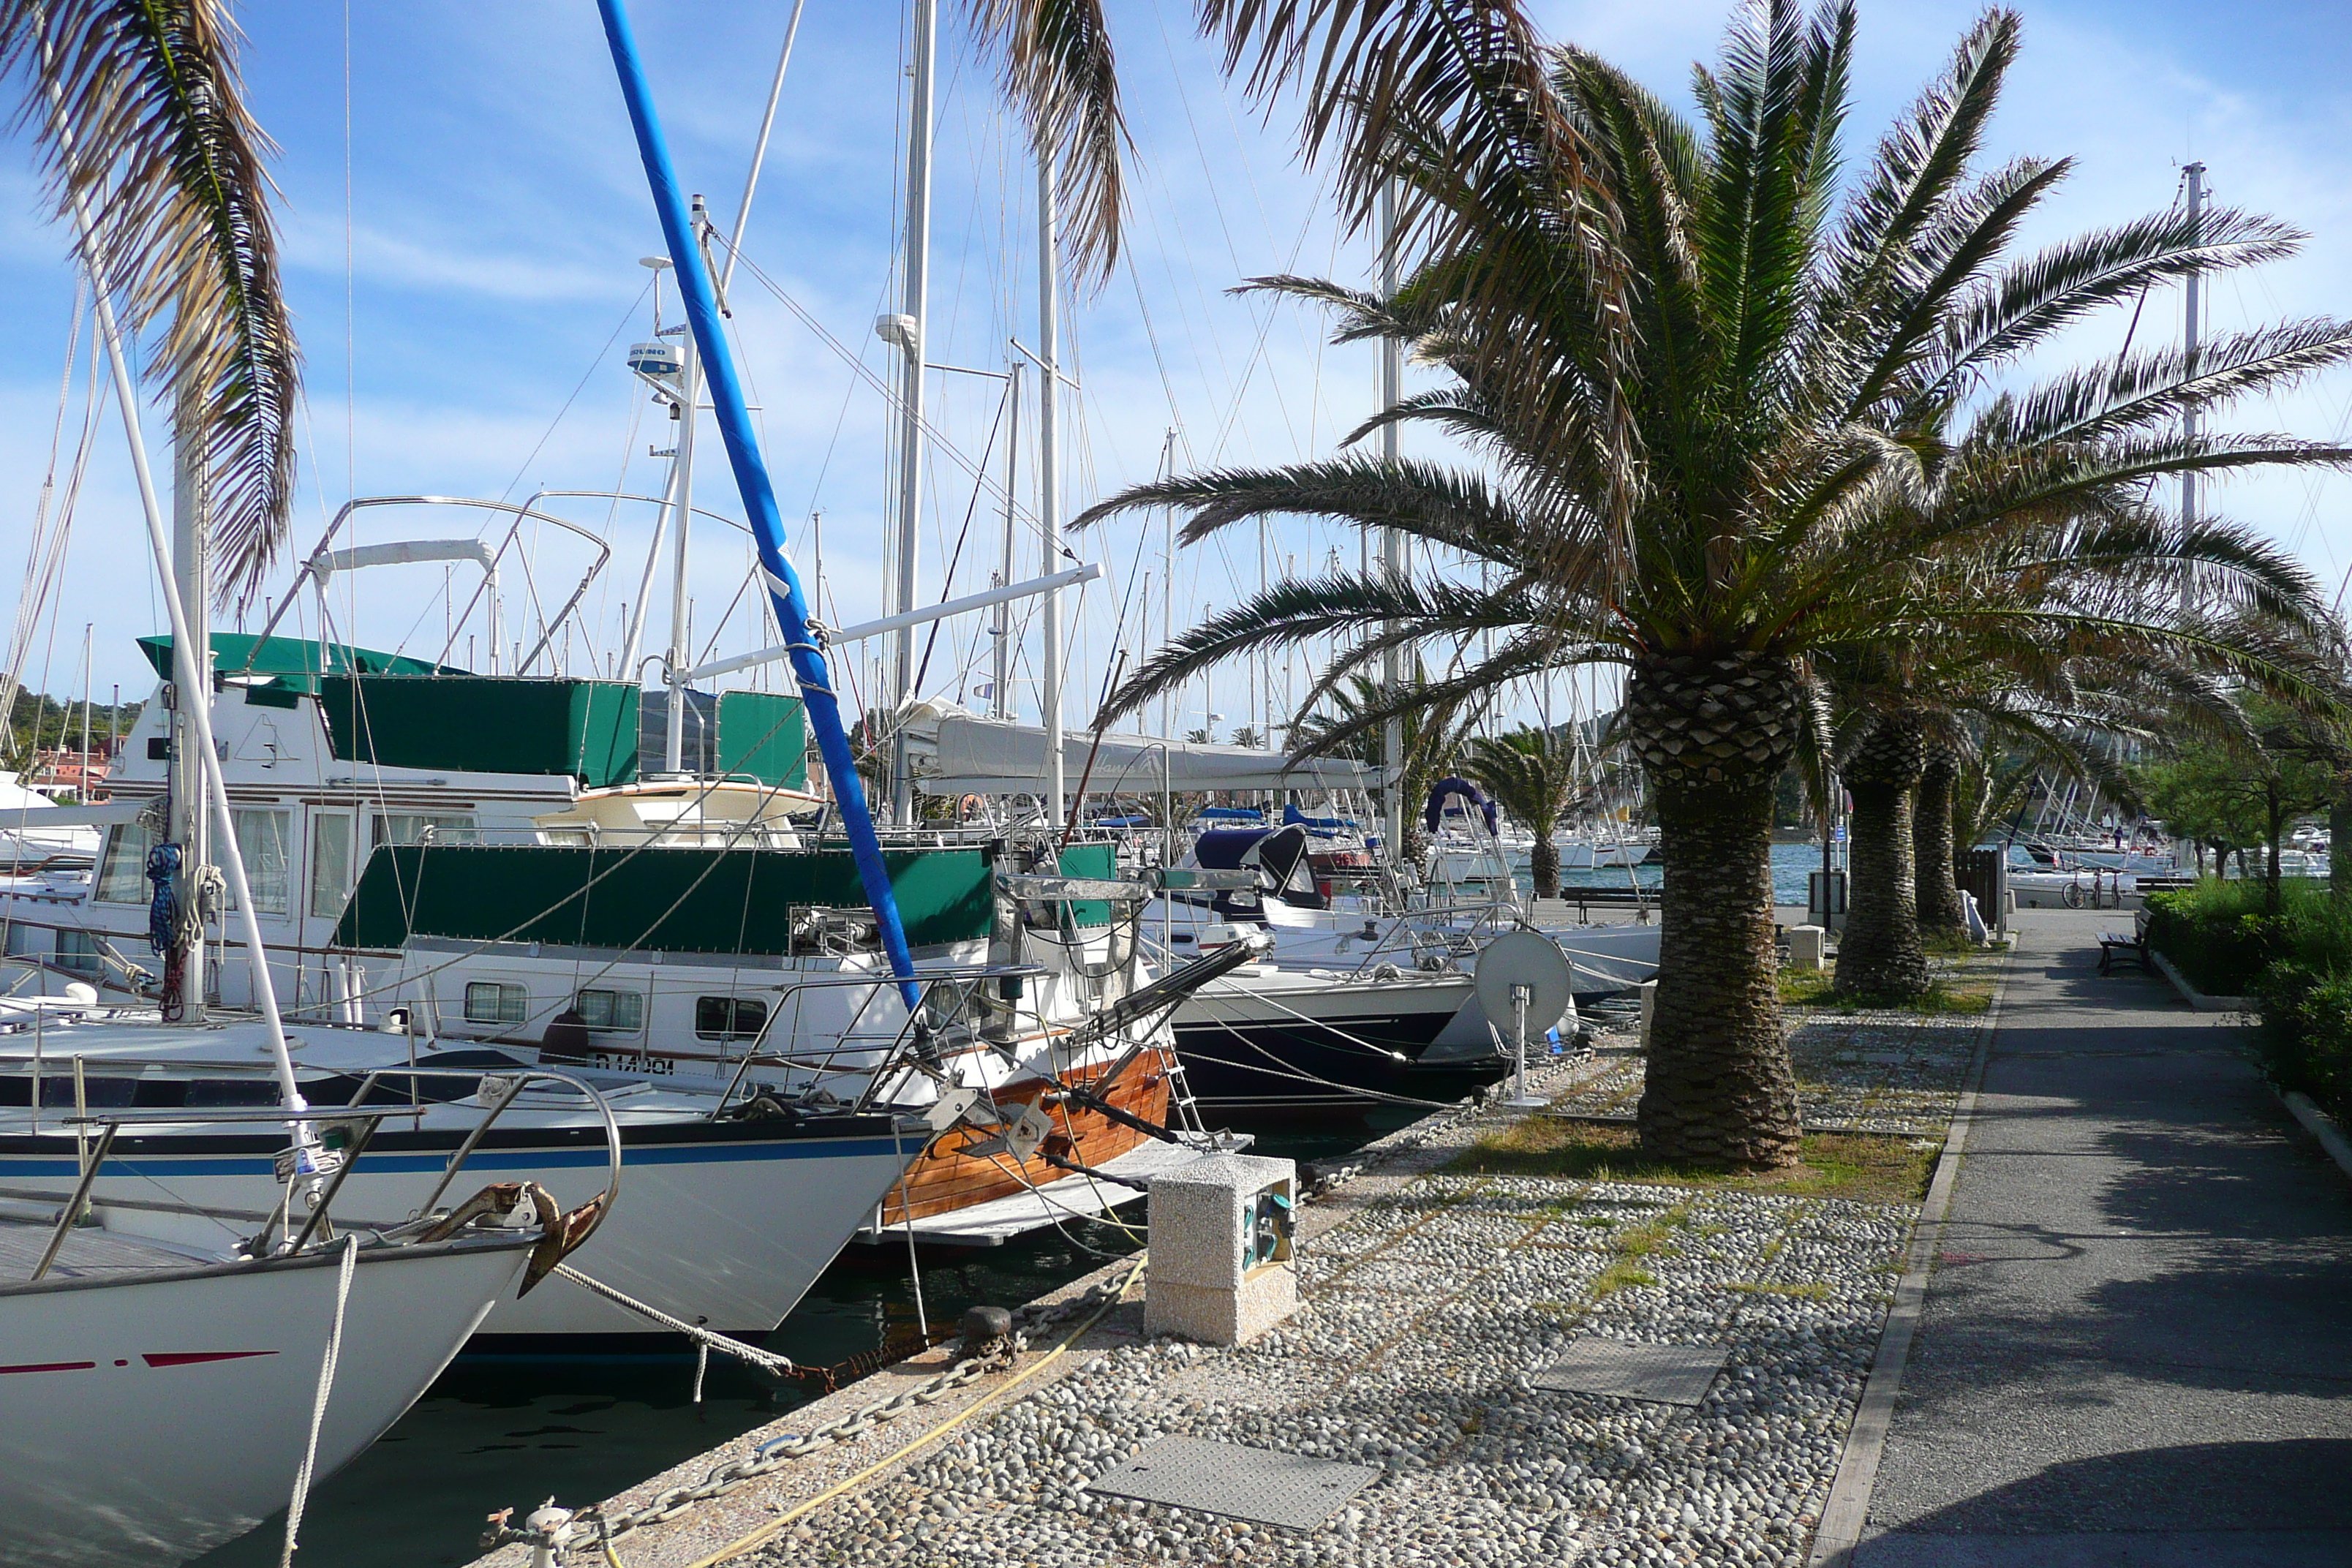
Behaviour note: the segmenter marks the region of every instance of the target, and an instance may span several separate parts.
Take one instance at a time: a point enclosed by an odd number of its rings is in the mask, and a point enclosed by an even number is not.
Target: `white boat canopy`
[[[1367,789],[1382,783],[1381,767],[1332,757],[1297,760],[1283,752],[1222,744],[1171,741],[1149,735],[1105,732],[1097,748],[1092,732],[1073,731],[1064,740],[1066,780],[1074,794],[1084,777],[1087,795],[1273,789]],[[1044,728],[992,720],[950,706],[917,702],[905,710],[902,725],[910,758],[917,760],[917,786],[934,795],[1036,793],[1044,784],[1046,752]]]

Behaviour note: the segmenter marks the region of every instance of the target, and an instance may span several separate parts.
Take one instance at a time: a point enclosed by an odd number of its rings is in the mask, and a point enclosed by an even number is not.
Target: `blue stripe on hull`
[[[700,1147],[623,1146],[623,1167],[897,1156],[900,1148],[888,1140],[856,1140],[815,1143],[737,1144]],[[275,1180],[274,1157],[214,1156],[110,1155],[101,1176],[268,1176]],[[605,1148],[503,1151],[478,1150],[467,1161],[467,1171],[511,1171],[604,1167],[609,1160]],[[447,1156],[442,1153],[389,1154],[370,1152],[362,1155],[359,1169],[365,1174],[437,1173],[446,1166]],[[80,1167],[77,1160],[0,1155],[0,1175],[79,1178]]]

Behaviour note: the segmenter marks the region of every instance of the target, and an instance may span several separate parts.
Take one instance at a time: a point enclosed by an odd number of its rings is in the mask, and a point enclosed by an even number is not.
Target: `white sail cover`
[[[1106,732],[1097,746],[1091,731],[1071,731],[1064,736],[1066,786],[1075,795],[1084,776],[1087,795],[1181,793],[1270,789],[1360,789],[1378,786],[1383,770],[1374,765],[1338,759],[1295,760],[1283,752],[1219,744],[1168,741],[1146,735]],[[1046,751],[1043,727],[1001,721],[928,703],[909,708],[902,722],[910,757],[917,760],[917,786],[931,794],[1035,794],[1044,788]]]
[[[96,855],[103,837],[91,824],[96,814],[107,807],[59,807],[54,801],[22,784],[16,772],[0,772],[0,860],[14,862],[42,859],[54,855]],[[121,820],[129,820],[137,811],[137,803],[123,803]]]

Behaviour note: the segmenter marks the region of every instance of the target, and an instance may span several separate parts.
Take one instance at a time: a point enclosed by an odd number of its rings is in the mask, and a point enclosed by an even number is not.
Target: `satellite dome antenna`
[[[1504,1105],[1516,1110],[1543,1109],[1549,1101],[1528,1092],[1526,1078],[1527,1044],[1530,1023],[1548,1032],[1574,1005],[1574,967],[1558,943],[1538,931],[1521,929],[1496,937],[1479,954],[1475,968],[1475,989],[1492,1026],[1499,1019],[1508,1017],[1516,1046],[1514,1095]]]

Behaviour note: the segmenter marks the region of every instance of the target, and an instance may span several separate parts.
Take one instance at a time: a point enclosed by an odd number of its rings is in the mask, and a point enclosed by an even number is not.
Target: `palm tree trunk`
[[[1913,832],[1913,796],[1925,763],[1924,725],[1916,714],[1898,713],[1883,718],[1840,772],[1853,803],[1851,828],[1852,885],[1835,976],[1836,990],[1849,994],[1906,999],[1925,992],[1930,976],[1920,938]]]
[[[1551,830],[1547,828],[1536,833],[1530,851],[1530,872],[1534,896],[1540,899],[1556,899],[1559,892],[1559,857],[1557,846],[1552,842]]]
[[[1769,864],[1774,785],[1797,736],[1794,677],[1785,661],[1736,657],[1654,658],[1637,668],[1627,698],[1628,728],[1649,777],[1664,868],[1659,972],[1638,1123],[1643,1152],[1650,1157],[1762,1169],[1795,1163],[1801,1134],[1795,1081],[1780,1021]]]
[[[1948,744],[1931,744],[1914,797],[1913,813],[1917,922],[1924,932],[1966,933],[1966,910],[1954,875],[1957,847],[1952,810],[1959,760]]]

